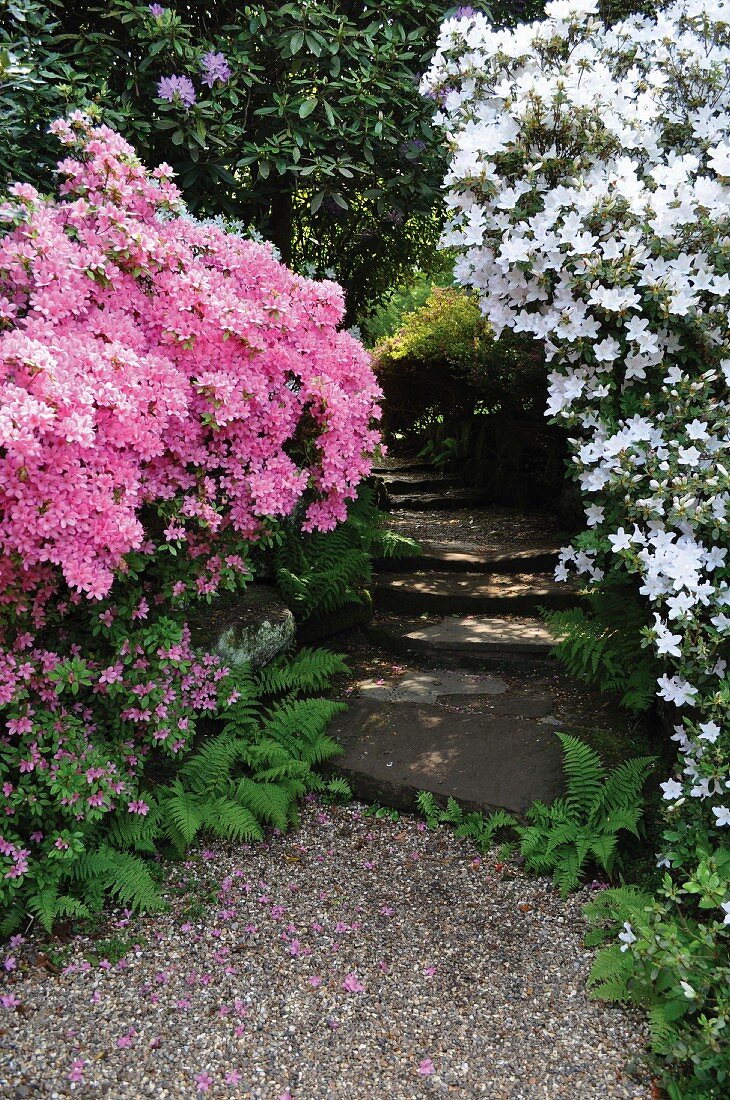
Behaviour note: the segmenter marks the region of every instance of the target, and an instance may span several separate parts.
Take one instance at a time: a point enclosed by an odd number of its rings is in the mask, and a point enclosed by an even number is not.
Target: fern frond
[[[287,828],[289,807],[291,799],[285,788],[278,783],[263,782],[246,777],[242,777],[238,780],[235,791],[236,802],[250,810],[259,821],[266,821],[283,831]]]
[[[263,832],[254,814],[244,806],[224,796],[219,796],[204,804],[201,810],[202,824],[220,837],[229,840],[248,842],[263,839]]]
[[[564,760],[563,765],[567,782],[567,792],[565,800],[570,816],[575,818],[587,815],[598,797],[605,779],[604,769],[599,756],[590,746],[576,737],[563,733],[556,734],[563,748]]]
[[[620,810],[629,810],[637,806],[641,810],[640,794],[643,786],[656,763],[656,757],[635,757],[623,763],[609,774],[593,806],[590,819],[592,823],[604,816],[609,816]]]
[[[298,695],[321,691],[328,687],[333,678],[338,675],[347,674],[348,667],[342,657],[325,649],[302,648],[292,659],[277,659],[268,665],[257,675],[257,687],[260,693],[271,696],[294,692]]]
[[[174,826],[177,834],[183,841],[182,851],[190,845],[200,829],[203,822],[203,818],[197,798],[183,787],[179,780],[175,780],[167,792],[162,793],[160,797],[160,803],[163,819],[169,819]]]

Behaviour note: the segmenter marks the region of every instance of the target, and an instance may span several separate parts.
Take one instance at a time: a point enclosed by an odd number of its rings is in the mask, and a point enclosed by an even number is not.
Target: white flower
[[[709,159],[709,165],[711,169],[721,176],[730,176],[730,144],[726,141],[722,141],[714,148],[710,150]]]
[[[725,915],[723,923],[726,925],[730,925],[730,901],[722,903],[721,907]]]
[[[694,999],[697,997],[697,993],[691,985],[685,981],[681,980],[680,985],[683,991],[686,998],[690,999]]]
[[[621,352],[621,347],[618,341],[612,337],[608,337],[603,340],[593,345],[593,352],[597,361],[602,362],[611,362],[617,359]]]
[[[620,527],[616,533],[608,536],[608,540],[611,544],[613,550],[616,554],[622,550],[630,549],[631,545],[631,538],[624,529],[623,527]]]
[[[712,812],[717,819],[715,825],[721,827],[730,826],[730,808],[723,806],[713,807]]]
[[[671,779],[660,784],[663,794],[664,799],[673,801],[681,797],[683,793],[682,785],[676,780]]]
[[[660,689],[658,693],[661,697],[679,707],[692,702],[693,697],[697,695],[698,689],[685,680],[678,676],[670,677],[666,674],[658,678],[657,682]]]
[[[685,430],[690,439],[697,441],[706,439],[708,435],[708,428],[707,423],[696,418],[685,426]]]
[[[699,738],[715,744],[721,732],[719,725],[712,721],[703,723],[699,723],[699,727],[700,731]]]
[[[638,941],[634,933],[630,923],[626,920],[624,923],[624,931],[618,934],[618,938],[622,943],[621,951],[623,952],[627,951],[630,945]]]
[[[680,645],[682,641],[682,635],[675,635],[670,632],[662,621],[659,615],[655,613],[655,625],[654,630],[656,641],[656,650],[659,655],[668,655],[681,657],[681,650]]]

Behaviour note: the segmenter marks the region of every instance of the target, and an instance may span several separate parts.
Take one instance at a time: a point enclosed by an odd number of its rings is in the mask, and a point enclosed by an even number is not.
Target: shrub
[[[482,412],[499,412],[505,415],[526,415],[543,406],[545,371],[534,347],[519,340],[496,343],[491,326],[483,316],[476,296],[454,287],[434,287],[424,304],[406,315],[400,329],[377,345],[374,351],[374,368],[385,395],[389,428],[412,429],[419,421],[441,417],[451,422],[461,422],[479,406]]]
[[[176,772],[205,729],[199,720],[229,709],[249,747],[241,758],[251,782],[288,784],[294,793],[307,783],[311,764],[304,738],[294,746],[293,715],[269,716],[259,734],[241,709],[244,689],[214,655],[195,653],[184,618],[194,603],[223,588],[234,590],[250,578],[249,546],[268,544],[276,521],[298,509],[306,529],[328,530],[344,517],[378,437],[370,426],[378,391],[362,347],[336,327],[344,314],[341,290],[332,283],[317,284],[286,271],[268,249],[186,217],[165,165],[148,174],[121,136],[78,115],[53,127],[69,154],[61,164],[61,198],[44,201],[29,184],[16,184],[0,211],[5,230],[0,242],[0,389],[0,698],[6,727],[0,742],[0,787],[5,821],[0,838],[0,903],[15,923],[27,906],[47,923],[53,914],[80,912],[84,893],[124,879],[109,833],[124,819],[148,844],[160,811],[159,834],[188,841],[202,824],[240,836],[245,814],[223,804],[192,810],[169,832],[180,798],[148,797],[143,775],[158,773],[181,798],[187,771]],[[149,886],[130,862],[127,900],[149,898]]]
[[[730,341],[727,242],[730,231],[730,96],[726,76],[730,24],[724,7],[697,0],[676,0],[651,17],[633,16],[609,28],[600,24],[593,0],[553,0],[542,23],[496,33],[480,14],[447,21],[424,90],[438,102],[437,122],[445,127],[451,156],[447,197],[452,213],[443,244],[462,251],[455,270],[458,281],[476,290],[494,332],[519,331],[543,342],[552,365],[547,412],[571,430],[572,469],[586,499],[587,534],[563,552],[558,577],[579,571],[593,588],[627,584],[648,606],[649,636],[660,665],[656,692],[674,711],[674,738],[682,754],[676,774],[662,783],[667,821],[661,864],[670,867],[660,903],[626,947],[636,989],[645,989],[656,966],[667,976],[659,995],[667,1004],[686,995],[694,1004],[657,1049],[690,1076],[680,1087],[709,1097],[723,1094],[730,1067],[724,1054],[707,1054],[707,1033],[719,1036],[730,1022],[727,999],[709,970],[693,985],[691,960],[677,946],[686,929],[712,953],[727,953],[730,880],[723,856],[730,819],[728,799],[730,742],[730,682],[727,675],[728,597],[728,474],[721,457],[728,438]],[[718,880],[711,892],[698,893],[682,884],[697,881],[702,867]]]
[[[293,520],[283,524],[278,543],[272,556],[277,584],[299,622],[329,614],[353,603],[370,604],[373,559],[394,558],[420,553],[420,548],[415,541],[385,528],[382,515],[375,504],[375,493],[367,483],[361,483],[357,498],[348,508],[347,520],[330,532],[302,533]]]
[[[651,645],[651,621],[646,607],[636,600],[634,591],[629,586],[613,586],[591,592],[586,599],[587,606],[561,611],[544,611],[543,616],[559,639],[553,651],[570,673],[602,691],[619,694],[621,706],[636,713],[647,712],[655,702],[656,681],[661,665]]]

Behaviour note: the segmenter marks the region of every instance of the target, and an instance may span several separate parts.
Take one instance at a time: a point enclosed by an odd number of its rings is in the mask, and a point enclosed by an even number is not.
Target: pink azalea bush
[[[199,715],[214,712],[236,694],[218,658],[195,653],[183,615],[193,601],[246,583],[250,545],[266,545],[277,520],[295,512],[305,530],[328,530],[344,519],[379,437],[371,426],[379,392],[363,347],[337,327],[343,316],[343,295],[336,283],[311,281],[287,270],[266,247],[188,218],[166,165],[148,173],[121,135],[78,114],[51,127],[69,155],[59,164],[59,199],[45,199],[30,185],[16,184],[0,207],[0,706],[6,711],[0,742],[0,905],[10,905],[29,875],[42,885],[49,866],[84,852],[89,832],[109,813],[146,814],[138,786],[145,758],[155,749],[174,760],[190,747]]]

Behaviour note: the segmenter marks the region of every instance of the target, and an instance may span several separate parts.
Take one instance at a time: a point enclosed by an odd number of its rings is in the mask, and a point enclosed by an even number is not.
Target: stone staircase
[[[550,529],[549,518],[537,516],[526,533],[519,525],[520,515],[490,509],[472,492],[420,462],[407,462],[377,471],[389,494],[393,526],[421,541],[423,555],[380,563],[374,584],[375,616],[368,632],[372,667],[382,670],[381,676],[360,676],[348,688],[349,711],[334,722],[333,733],[346,751],[334,770],[348,779],[358,798],[412,810],[417,790],[431,790],[441,801],[451,795],[468,808],[487,810],[502,807],[519,814],[536,798],[549,802],[563,790],[562,759],[555,729],[579,733],[622,723],[606,704],[573,683],[568,686],[552,653],[555,640],[538,613],[540,607],[563,608],[575,605],[580,593],[552,579],[560,540]],[[479,545],[479,532],[491,518],[501,536],[499,547]],[[499,527],[515,522],[515,547]],[[440,528],[440,536],[421,538],[429,527]]]

